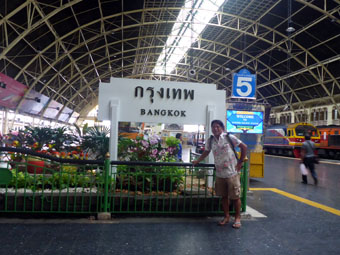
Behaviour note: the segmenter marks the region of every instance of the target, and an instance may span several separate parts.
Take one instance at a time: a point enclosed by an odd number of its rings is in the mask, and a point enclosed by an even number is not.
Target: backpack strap
[[[235,156],[237,160],[239,160],[238,156],[235,150],[234,146],[230,137],[229,136],[229,132],[228,134],[227,132],[226,137],[231,146]]]
[[[212,146],[211,148],[213,139],[214,136],[212,134],[209,138],[209,147],[211,151],[212,148]]]

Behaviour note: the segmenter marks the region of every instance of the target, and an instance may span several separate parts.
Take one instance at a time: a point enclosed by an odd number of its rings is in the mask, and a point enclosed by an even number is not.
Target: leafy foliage
[[[118,155],[120,160],[133,161],[140,161],[163,162],[172,162],[176,160],[177,147],[171,147],[163,148],[161,142],[160,138],[155,135],[154,136],[150,136],[148,140],[144,140],[142,137],[138,137],[134,140],[130,139],[130,141],[124,140],[125,139],[120,140],[122,144],[120,145],[121,147],[119,155]]]
[[[81,140],[81,147],[82,147],[84,151],[91,151],[94,155],[95,153],[94,157],[99,160],[105,159],[105,155],[109,150],[109,139],[110,129],[104,126],[94,126],[86,129]]]
[[[51,151],[61,151],[60,157],[83,158],[84,154],[82,150],[92,155],[92,157],[100,160],[104,158],[109,149],[109,136],[110,132],[109,128],[102,126],[86,127],[81,130],[78,126],[78,136],[74,135],[68,132],[69,130],[65,127],[54,129],[43,127],[26,127],[26,129],[15,134],[10,137],[12,144],[17,147],[31,147],[37,150],[47,148]],[[9,187],[22,188],[36,190],[49,188],[52,189],[62,189],[70,187],[84,187],[101,186],[104,180],[97,176],[90,176],[79,170],[76,166],[70,165],[65,165],[61,166],[57,164],[48,163],[48,171],[46,167],[43,174],[30,174],[26,172],[26,168],[18,171],[18,167],[14,167],[12,180]],[[117,188],[143,192],[148,191],[175,191],[183,181],[184,168],[169,166],[164,167],[122,166],[118,166],[116,175],[110,181]],[[151,136],[146,140],[139,136],[134,140],[122,137],[119,137],[118,151],[118,158],[123,161],[175,162],[177,153],[178,139],[171,137],[166,140],[167,147],[163,147],[159,136]],[[23,156],[14,154],[10,156],[16,157]],[[18,166],[23,163],[18,160]],[[73,145],[80,144],[77,148]],[[64,153],[69,150],[68,154]]]
[[[124,189],[132,191],[137,191],[146,192],[155,191],[170,192],[175,191],[184,180],[184,175],[185,169],[180,167],[167,166],[159,168],[157,167],[127,166],[118,166],[117,170],[116,187],[119,189]]]
[[[169,147],[173,147],[177,148],[178,144],[180,143],[179,139],[178,139],[174,137],[167,137],[165,141],[167,146]]]
[[[26,126],[24,131],[20,131],[24,133],[26,140],[26,145],[37,150],[41,150],[43,146],[48,144],[52,142],[53,138],[53,132],[51,128],[45,127],[36,127]]]
[[[51,135],[53,147],[55,150],[61,152],[64,148],[67,152],[68,151],[72,150],[70,149],[71,145],[77,142],[78,142],[78,140],[74,135],[67,133],[68,129],[67,127],[58,127],[60,128],[53,129],[52,132],[52,137]]]
[[[44,149],[53,149],[56,151],[71,151],[71,146],[80,141],[75,137],[77,136],[72,135],[67,127],[62,127],[53,129],[48,127],[38,127],[26,126],[24,130],[21,130],[17,132],[11,132],[5,136],[3,140],[6,146],[12,146],[26,148],[30,148],[37,151],[40,151]]]
[[[50,189],[54,190],[57,189],[62,189],[74,187],[89,188],[87,187],[96,186],[100,183],[99,178],[91,174],[79,173],[75,172],[71,173],[63,172],[57,172],[51,175],[38,174],[34,175],[30,174],[26,172],[20,172],[14,169],[10,171],[12,171],[12,180],[8,185],[9,189],[11,187],[18,189],[24,188],[33,190]]]
[[[184,170],[179,167],[166,166],[161,168],[154,167],[132,166],[134,167],[122,166],[118,166],[117,171],[117,187],[121,189],[126,189],[138,191],[174,191],[183,181]],[[177,146],[179,142],[176,138],[168,143],[169,147],[163,148],[159,136],[151,136],[148,140],[138,137],[135,140],[122,138],[120,141],[119,156],[118,154],[120,160],[130,161],[163,162],[176,162]]]

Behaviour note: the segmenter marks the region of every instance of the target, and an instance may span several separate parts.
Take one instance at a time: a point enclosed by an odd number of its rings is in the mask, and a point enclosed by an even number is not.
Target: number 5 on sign
[[[246,69],[241,69],[238,73],[234,73],[233,76],[233,82],[232,97],[234,98],[238,98],[257,99],[255,98],[256,80],[256,75],[250,74],[250,72]]]

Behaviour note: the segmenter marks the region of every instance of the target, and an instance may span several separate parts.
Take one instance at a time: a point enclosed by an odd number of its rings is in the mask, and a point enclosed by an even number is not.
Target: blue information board
[[[231,133],[235,133],[262,134],[263,132],[263,112],[246,111],[228,110],[227,111],[227,131]]]
[[[239,98],[256,99],[255,97],[256,83],[256,75],[252,74],[246,69],[241,69],[238,73],[234,73],[233,76],[232,97],[235,98]]]

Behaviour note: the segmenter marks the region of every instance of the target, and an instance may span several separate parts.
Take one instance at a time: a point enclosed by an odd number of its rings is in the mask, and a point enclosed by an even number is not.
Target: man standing
[[[224,133],[225,128],[223,122],[219,120],[213,120],[211,124],[213,136],[210,137],[206,142],[205,150],[199,158],[192,163],[195,165],[197,164],[210,154],[209,153],[212,149],[214,157],[216,170],[216,177],[215,190],[217,195],[222,197],[222,206],[224,213],[224,219],[217,224],[223,226],[229,223],[230,216],[229,211],[229,199],[233,202],[235,210],[235,221],[232,227],[238,229],[241,227],[241,216],[240,211],[241,211],[240,188],[240,175],[239,175],[244,159],[246,155],[247,147],[243,142],[233,135],[231,135]],[[237,159],[234,147],[237,146],[241,149],[241,154],[240,159]]]

